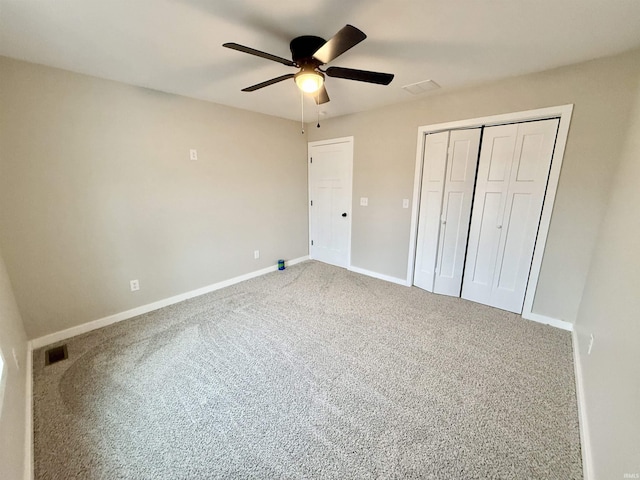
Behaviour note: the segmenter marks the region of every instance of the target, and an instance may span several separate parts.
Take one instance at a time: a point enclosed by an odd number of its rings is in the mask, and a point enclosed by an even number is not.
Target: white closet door
[[[425,135],[423,167],[420,202],[416,256],[414,271],[414,285],[432,292],[434,287],[434,280],[440,223],[440,217],[446,168],[449,137],[449,131]]]
[[[474,129],[452,131],[449,140],[449,152],[446,171],[441,218],[440,236],[438,248],[434,287],[433,292],[458,297],[461,291],[465,256],[469,227],[481,132],[480,128]]]
[[[462,293],[463,298],[521,314],[527,284],[556,136],[558,119],[548,120],[485,128],[480,158]]]

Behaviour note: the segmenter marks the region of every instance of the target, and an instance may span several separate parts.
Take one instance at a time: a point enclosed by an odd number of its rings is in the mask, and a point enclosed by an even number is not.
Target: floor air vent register
[[[51,348],[45,351],[45,365],[47,366],[59,362],[68,358],[67,344]]]

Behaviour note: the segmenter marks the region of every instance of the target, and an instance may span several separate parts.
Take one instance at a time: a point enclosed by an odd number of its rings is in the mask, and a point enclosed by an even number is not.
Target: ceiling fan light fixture
[[[295,81],[299,89],[306,93],[314,93],[318,91],[323,86],[324,80],[324,76],[320,73],[314,70],[308,69],[303,69],[294,76]]]

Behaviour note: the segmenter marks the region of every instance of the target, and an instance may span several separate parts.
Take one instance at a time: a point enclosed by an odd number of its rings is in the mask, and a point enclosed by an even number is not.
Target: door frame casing
[[[553,323],[562,328],[570,328],[570,323],[549,318],[532,312],[533,303],[536,291],[558,185],[569,129],[574,104],[557,106],[450,122],[436,124],[418,127],[418,132],[410,230],[410,240],[407,273],[407,286],[413,285],[414,268],[416,249],[421,180],[422,177],[425,135],[442,131],[499,125],[509,123],[515,123],[553,118],[559,118],[559,123],[546,192],[528,281],[525,296],[522,313],[522,318],[549,323]]]
[[[330,145],[340,143],[346,143],[349,147],[349,153],[348,178],[346,184],[348,188],[349,200],[349,210],[347,220],[348,225],[347,229],[348,233],[347,250],[347,263],[344,268],[351,269],[351,263],[352,226],[353,198],[353,172],[354,150],[354,136],[343,137],[317,141],[308,142],[307,155],[308,182],[308,197],[307,201],[308,209],[308,239],[309,259],[315,259],[311,254],[312,228],[312,222],[311,189],[312,185],[311,178],[311,148],[317,146]]]

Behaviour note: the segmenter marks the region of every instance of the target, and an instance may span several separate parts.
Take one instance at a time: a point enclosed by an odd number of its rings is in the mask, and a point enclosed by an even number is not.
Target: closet
[[[425,135],[414,276],[414,285],[435,293],[456,296],[521,314],[534,250],[559,122],[557,118],[552,119],[433,133]]]

